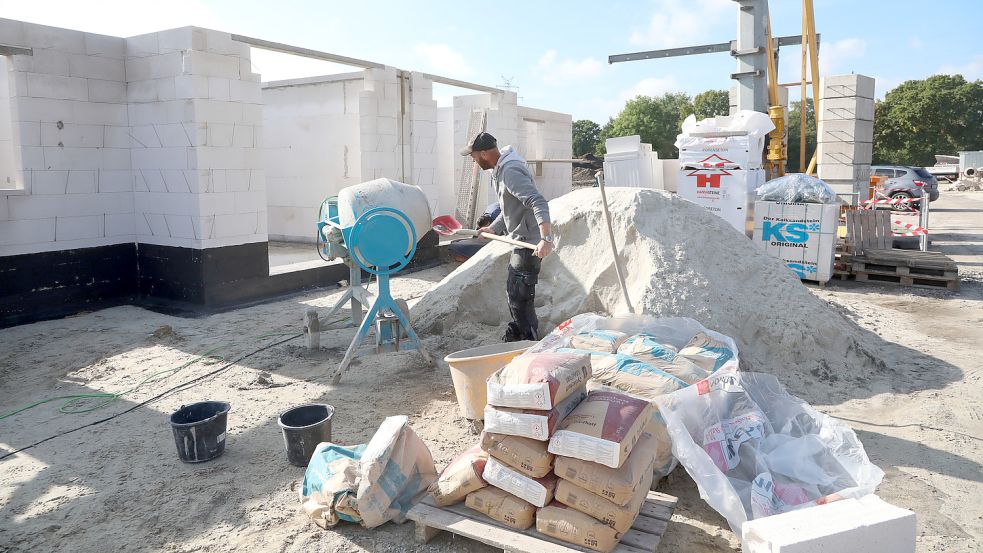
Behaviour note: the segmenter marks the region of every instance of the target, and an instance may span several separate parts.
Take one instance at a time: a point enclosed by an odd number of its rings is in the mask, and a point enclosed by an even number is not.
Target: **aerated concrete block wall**
[[[844,199],[848,198],[853,203],[867,198],[871,172],[875,82],[873,78],[856,74],[824,77],[821,81],[821,97],[818,121],[817,170],[819,178],[823,179]]]
[[[364,88],[362,71],[352,73],[265,83],[262,94],[264,106],[264,139],[263,158],[266,173],[270,239],[292,241],[313,241],[319,206],[325,198],[337,195],[341,189],[363,182],[361,170],[361,142],[359,106],[360,94]]]
[[[571,115],[521,106],[518,106],[518,117],[523,124],[520,128],[518,146],[520,153],[529,159],[572,159],[572,119]],[[552,199],[570,192],[572,188],[572,163],[544,163],[541,167],[542,174],[535,176],[536,185],[547,199]],[[536,129],[531,135],[527,132],[531,129]]]
[[[0,20],[0,43],[33,48],[33,56],[20,55],[5,57],[7,103],[10,125],[10,141],[3,145],[9,154],[0,157],[3,163],[4,182],[0,185],[0,205],[7,204],[0,218],[0,256],[92,247],[133,241],[132,217],[133,203],[124,70],[125,46],[123,39],[8,20]]]

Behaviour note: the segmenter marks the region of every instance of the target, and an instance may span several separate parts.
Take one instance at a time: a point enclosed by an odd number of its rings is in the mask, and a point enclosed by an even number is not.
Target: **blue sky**
[[[728,89],[735,62],[727,53],[608,65],[608,54],[726,41],[736,37],[737,4],[731,0],[675,0],[567,2],[324,1],[185,0],[70,2],[0,0],[0,13],[3,17],[120,36],[129,36],[186,25],[196,25],[306,47],[494,86],[509,80],[518,90],[522,104],[604,122],[635,95],[682,91],[692,95],[711,88]],[[982,3],[978,0],[939,0],[930,4],[911,0],[815,0],[817,31],[821,34],[820,69],[821,74],[862,73],[876,77],[878,97],[901,82],[940,73],[961,73],[969,79],[983,79]],[[353,70],[345,67],[264,52],[254,54],[254,67],[268,80]],[[775,36],[799,34],[801,27],[801,1],[771,0],[772,24]],[[801,52],[795,47],[783,49],[779,75],[782,82],[798,80]],[[440,103],[448,105],[453,95],[467,92],[443,86],[434,89]]]

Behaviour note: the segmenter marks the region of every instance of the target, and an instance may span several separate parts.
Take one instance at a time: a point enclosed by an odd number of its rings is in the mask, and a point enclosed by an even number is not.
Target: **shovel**
[[[514,246],[535,250],[537,245],[524,242],[503,236],[486,233],[481,233],[473,229],[464,229],[462,224],[449,214],[435,218],[432,222],[432,227],[434,231],[443,236],[470,236],[498,241],[510,244]]]

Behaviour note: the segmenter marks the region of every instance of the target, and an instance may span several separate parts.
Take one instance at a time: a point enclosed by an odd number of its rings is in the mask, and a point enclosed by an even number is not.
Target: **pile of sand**
[[[868,352],[874,348],[862,329],[808,291],[791,271],[702,207],[663,192],[643,189],[615,188],[608,193],[615,237],[627,270],[628,291],[637,311],[660,316],[687,316],[738,341],[743,367],[796,377],[783,379],[794,392],[818,383],[859,384],[886,365]],[[610,314],[627,312],[618,284],[597,188],[576,191],[550,202],[557,251],[543,262],[536,303],[543,333],[577,313],[588,312]],[[418,332],[454,334],[456,325],[474,328],[470,323],[501,326],[510,319],[504,290],[510,246],[492,242],[443,280],[414,307],[413,320]],[[822,386],[830,394],[834,387]]]

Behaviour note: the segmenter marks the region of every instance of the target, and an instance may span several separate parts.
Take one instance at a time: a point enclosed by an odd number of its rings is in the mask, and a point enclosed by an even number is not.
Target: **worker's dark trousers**
[[[504,338],[506,342],[525,340],[538,340],[538,321],[535,310],[535,290],[542,260],[533,255],[532,249],[518,248],[512,252],[508,269],[508,278],[506,287],[509,307],[513,320],[508,326]]]

